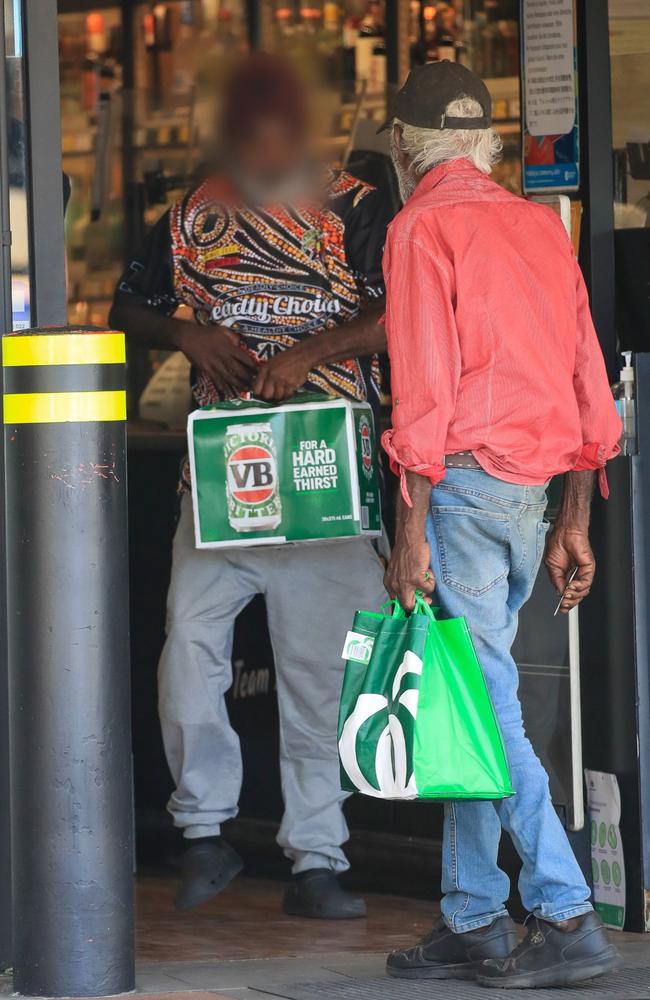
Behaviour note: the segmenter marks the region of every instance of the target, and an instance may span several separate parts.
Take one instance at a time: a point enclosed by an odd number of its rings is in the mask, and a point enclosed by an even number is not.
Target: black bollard
[[[51,996],[105,996],[134,988],[131,761],[129,668],[124,336],[113,332],[62,328],[24,331],[3,337],[10,713],[14,952],[14,988],[21,994]]]

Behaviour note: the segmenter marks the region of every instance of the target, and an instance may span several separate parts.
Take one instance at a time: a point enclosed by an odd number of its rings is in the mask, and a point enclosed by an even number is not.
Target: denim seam
[[[464,487],[454,484],[445,484],[443,481],[435,484],[434,489],[452,493],[457,493],[462,495],[474,497],[492,502],[496,505],[506,508],[523,508],[528,506],[520,501],[511,500],[481,491]]]
[[[432,514],[436,536],[438,543],[439,555],[443,579],[446,585],[456,591],[476,597],[480,597],[487,593],[508,576],[510,569],[506,562],[503,571],[483,588],[470,588],[452,579],[447,558],[447,553],[440,521],[440,511],[432,508]],[[510,518],[504,514],[503,519],[499,516],[498,520],[506,526],[504,542],[506,546],[510,547]],[[445,507],[445,513],[450,512]]]
[[[544,546],[548,529],[550,526],[548,522],[542,520],[537,523],[537,538],[536,561],[538,565],[544,553]]]
[[[526,560],[527,556],[527,548],[525,536],[521,528],[521,519],[525,511],[526,510],[521,510],[518,514],[516,520],[516,526],[522,545],[522,557],[517,567],[511,570],[512,574],[515,575],[520,571]]]
[[[533,512],[539,510],[544,511],[547,506],[547,500],[537,503],[530,503],[527,501],[522,501],[512,500],[492,494],[462,486],[441,481],[435,484],[434,489],[450,493],[456,493],[461,495],[474,497],[492,502],[496,505],[510,509],[519,509],[523,512],[525,510]]]
[[[450,808],[451,828],[451,847],[452,869],[452,877],[454,888],[457,893],[461,891],[458,881],[457,854],[457,850],[456,829],[457,825],[456,818],[455,804],[452,800],[449,804]],[[470,897],[469,893],[465,893],[465,900],[462,907],[454,911],[450,918],[450,925],[453,931],[456,929],[456,919],[459,914],[462,915],[466,910],[470,901]]]
[[[497,919],[504,916],[509,916],[509,912],[505,907],[490,915],[466,921],[455,922],[451,929],[458,933],[465,933],[483,927],[489,926]]]
[[[432,513],[443,512],[453,515],[461,515],[474,516],[491,521],[498,521],[502,523],[506,523],[512,515],[510,512],[492,511],[476,506],[463,506],[455,504],[439,504],[431,502]]]
[[[457,877],[457,853],[456,830],[456,819],[454,803],[450,801],[451,834],[452,879],[454,886],[457,892],[459,889]]]
[[[594,906],[586,900],[584,903],[558,911],[551,913],[546,913],[544,904],[535,908],[534,914],[544,920],[555,922],[571,919],[572,917],[579,916],[592,911]]]

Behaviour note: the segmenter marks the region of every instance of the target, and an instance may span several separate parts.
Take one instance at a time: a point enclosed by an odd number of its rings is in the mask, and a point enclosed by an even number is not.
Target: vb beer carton
[[[369,404],[304,394],[304,398],[278,406],[239,400],[192,412],[188,424],[196,546],[200,548],[232,547],[345,538],[362,535],[375,536],[382,533],[373,418]]]

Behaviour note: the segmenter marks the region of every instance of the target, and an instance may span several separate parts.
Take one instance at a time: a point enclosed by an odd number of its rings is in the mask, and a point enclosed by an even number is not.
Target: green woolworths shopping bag
[[[431,608],[418,596],[415,611],[407,617],[398,604],[392,616],[358,610],[352,631],[348,633],[343,655],[347,661],[339,711],[338,739],[342,788],[385,799],[499,799],[513,794],[502,738],[465,619],[437,620]]]

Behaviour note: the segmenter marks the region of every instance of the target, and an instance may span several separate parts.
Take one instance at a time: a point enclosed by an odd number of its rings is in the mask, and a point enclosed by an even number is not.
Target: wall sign
[[[524,192],[528,192],[577,190],[579,185],[579,149],[574,0],[521,0],[522,46],[522,73],[524,108],[522,135]]]
[[[620,832],[621,798],[616,775],[595,771],[585,770],[588,798],[588,806],[590,821],[593,889],[594,907],[601,917],[605,925],[613,929],[622,930],[625,921],[626,893],[624,858]]]

